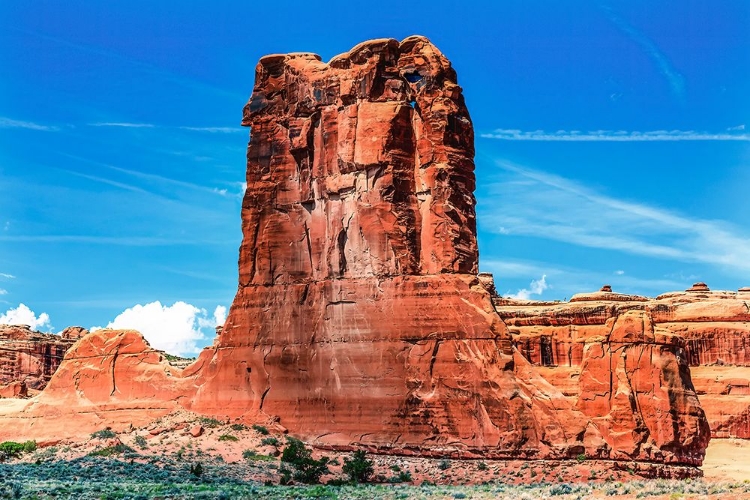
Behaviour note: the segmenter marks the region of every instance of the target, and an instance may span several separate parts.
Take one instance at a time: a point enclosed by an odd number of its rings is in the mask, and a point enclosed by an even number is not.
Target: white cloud
[[[43,327],[51,328],[50,319],[48,313],[42,313],[38,316],[27,306],[21,302],[17,308],[8,310],[5,314],[0,315],[0,324],[23,325],[29,325],[33,331]]]
[[[489,185],[490,193],[488,200],[480,209],[480,223],[485,230],[497,233],[507,232],[512,235],[534,236],[592,248],[598,248],[683,262],[697,262],[728,267],[738,271],[750,271],[750,235],[746,230],[723,221],[711,221],[683,216],[676,212],[647,205],[604,196],[580,184],[559,176],[518,166],[508,162],[498,162],[498,167],[507,172],[510,181]],[[518,178],[534,181],[528,184],[517,182]]]
[[[140,123],[118,122],[98,122],[94,123],[89,123],[88,126],[99,127],[111,127],[134,128],[154,128],[155,126],[154,124],[146,123]]]
[[[43,125],[32,122],[9,119],[10,118],[0,117],[0,128],[18,128],[41,131],[56,131],[60,129],[58,127]]]
[[[619,275],[617,276],[621,276],[625,274],[625,271],[623,270],[616,270],[614,274]]]
[[[0,295],[7,295],[8,293],[8,291],[4,289],[0,289]]]
[[[744,131],[745,129],[745,124],[743,124],[736,126],[727,128],[727,131]]]
[[[543,130],[525,131],[514,129],[497,129],[493,132],[481,134],[483,138],[514,141],[556,141],[589,142],[599,141],[610,142],[642,142],[665,141],[750,141],[750,134],[700,132],[689,130],[657,130],[653,131],[597,130],[584,132],[578,131],[558,130],[551,133]],[[745,127],[728,129],[730,131],[742,131]]]
[[[131,329],[140,331],[152,347],[177,355],[192,355],[199,351],[198,342],[214,336],[213,328],[219,324],[223,324],[226,308],[218,305],[213,316],[209,317],[205,309],[200,309],[190,304],[179,301],[170,306],[166,306],[157,301],[143,305],[139,304],[125,310],[106,326],[107,328],[118,329]],[[95,326],[92,330],[99,329]]]
[[[0,277],[2,278],[11,279],[15,279],[15,276],[10,274],[4,273],[0,273]]]
[[[520,289],[517,293],[508,295],[511,298],[522,300],[529,300],[532,295],[541,295],[549,286],[546,281],[546,273],[538,280],[533,280],[531,281],[529,289]]]
[[[240,132],[247,133],[246,129],[242,127],[199,127],[181,126],[180,129],[192,131],[199,131],[213,133],[231,133]]]
[[[8,231],[10,229],[11,223],[10,221],[6,221],[3,228],[4,228],[4,231]]]

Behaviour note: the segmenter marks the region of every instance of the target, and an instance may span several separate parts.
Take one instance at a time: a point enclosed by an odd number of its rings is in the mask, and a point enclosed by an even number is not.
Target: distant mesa
[[[709,292],[710,290],[708,286],[705,283],[701,282],[695,282],[690,288],[686,289],[686,292]]]

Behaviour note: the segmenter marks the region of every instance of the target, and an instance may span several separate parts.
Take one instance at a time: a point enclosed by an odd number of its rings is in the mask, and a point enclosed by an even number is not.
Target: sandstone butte
[[[453,68],[441,52],[424,37],[409,37],[401,42],[391,39],[367,41],[326,63],[313,53],[263,56],[256,69],[256,82],[241,123],[252,128],[247,153],[247,190],[243,202],[238,291],[222,332],[192,365],[182,370],[170,366],[137,332],[102,330],[79,339],[40,396],[0,411],[0,438],[58,439],[108,426],[118,429],[147,422],[181,407],[204,414],[272,424],[317,446],[344,449],[359,447],[382,453],[527,459],[587,457],[671,464],[700,465],[711,432],[690,378],[682,332],[653,332],[645,314],[621,315],[607,335],[592,336],[579,354],[579,400],[553,377],[549,383],[513,344],[518,342],[496,311],[489,279],[477,275],[473,127]]]
[[[656,367],[673,362],[671,355],[665,358],[664,352],[672,352],[680,362],[680,374],[689,388],[691,378],[707,416],[713,437],[750,438],[750,288],[741,288],[737,292],[712,291],[703,283],[697,283],[683,292],[666,293],[653,299],[611,292],[611,287],[605,285],[599,292],[575,295],[568,303],[517,301],[495,297],[496,310],[509,328],[514,343],[526,359],[539,366],[538,373],[560,390],[585,414],[595,405],[603,385],[614,384],[611,389],[617,390],[625,375],[632,381],[641,381],[646,395],[651,394],[658,398],[659,388],[650,389]],[[610,370],[616,378],[608,382]],[[651,418],[643,412],[641,418]],[[690,375],[685,364],[690,365]]]

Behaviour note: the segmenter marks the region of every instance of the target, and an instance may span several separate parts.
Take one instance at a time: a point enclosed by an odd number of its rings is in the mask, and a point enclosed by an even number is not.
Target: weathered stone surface
[[[127,330],[108,330],[104,329],[88,334],[77,341],[66,354],[62,363],[44,390],[36,397],[27,401],[23,407],[0,408],[0,439],[7,437],[47,440],[86,436],[96,430],[108,427],[118,430],[134,425],[145,425],[155,419],[179,408],[179,400],[194,391],[190,379],[181,378],[181,371],[168,364],[159,351],[153,350],[138,332]]]
[[[567,456],[584,451],[582,439],[588,425],[557,390],[537,378],[545,389],[518,380],[515,371],[525,370],[525,359],[514,359],[507,330],[494,311],[489,294],[477,277],[472,125],[450,62],[423,37],[411,37],[400,43],[391,39],[369,41],[324,64],[313,54],[267,56],[257,65],[255,90],[245,110],[243,123],[253,129],[248,151],[247,189],[243,204],[243,241],[240,253],[240,287],[211,359],[204,356],[195,364],[201,382],[192,407],[200,411],[267,418],[310,441],[327,446],[366,446],[400,452],[447,453],[446,448],[506,456]]]
[[[62,360],[65,353],[78,337],[72,330],[67,329],[60,335],[48,334],[32,331],[28,326],[0,325],[0,387],[5,386],[16,388],[0,391],[3,397],[24,397],[26,389],[20,390],[21,386],[35,390],[42,390],[46,385]],[[80,334],[84,334],[85,330],[81,329]]]
[[[575,401],[585,398],[586,372],[592,366],[585,359],[587,350],[612,345],[613,335],[618,335],[627,343],[622,352],[638,350],[654,365],[661,363],[664,378],[658,385],[666,388],[676,406],[672,411],[677,415],[694,413],[692,399],[686,394],[676,397],[680,392],[679,384],[665,385],[666,381],[683,379],[683,386],[689,388],[693,382],[713,432],[718,437],[750,437],[748,416],[750,404],[744,380],[750,380],[750,313],[744,292],[711,291],[704,283],[697,283],[687,291],[666,293],[654,299],[602,292],[577,295],[576,302],[522,304],[503,299],[495,299],[499,314],[509,326],[514,342],[525,356],[535,364],[555,367],[541,372],[547,379]],[[720,377],[721,365],[735,365],[732,377],[726,380]],[[642,329],[645,333],[642,344],[638,342],[636,334]],[[692,366],[692,377],[686,377],[685,363]],[[624,339],[617,331],[626,333]],[[648,373],[640,368],[638,373]]]

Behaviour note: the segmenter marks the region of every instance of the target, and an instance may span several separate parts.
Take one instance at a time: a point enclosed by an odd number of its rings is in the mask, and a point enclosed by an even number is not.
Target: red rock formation
[[[559,393],[560,409],[555,412],[549,402],[557,397],[531,384],[520,384],[513,373],[515,365],[507,331],[493,310],[489,295],[477,280],[472,127],[455,74],[447,59],[424,38],[412,37],[400,42],[390,39],[367,42],[325,64],[314,54],[266,56],[258,64],[254,91],[242,122],[253,129],[248,151],[247,189],[242,210],[243,241],[240,253],[240,287],[212,359],[200,358],[202,382],[192,408],[213,413],[266,415],[299,436],[323,445],[354,445],[445,453],[444,447],[507,456],[563,456],[583,452],[581,438],[588,428]]]
[[[750,378],[750,314],[748,306],[750,295],[741,289],[737,292],[712,291],[703,283],[697,283],[686,291],[663,294],[655,299],[618,294],[605,291],[574,296],[570,303],[544,303],[524,304],[502,299],[495,300],[499,314],[509,326],[516,344],[531,363],[556,367],[541,373],[575,402],[585,398],[587,361],[585,352],[593,345],[611,345],[612,328],[627,318],[641,318],[629,327],[631,332],[654,332],[647,335],[645,344],[634,343],[627,349],[659,349],[659,358],[654,358],[654,352],[648,352],[649,360],[677,360],[677,365],[663,367],[662,372],[671,382],[683,378],[685,388],[693,381],[714,435],[721,437],[750,437],[748,416],[750,405],[743,380]],[[675,398],[674,391],[681,391],[677,385],[670,389],[673,401],[679,401],[677,413],[694,412],[693,400]],[[719,380],[716,365],[736,365],[733,378]],[[686,364],[693,366],[692,377],[686,377]]]
[[[635,299],[602,306],[581,302],[581,314],[547,322],[560,333],[558,355],[582,366],[577,398],[568,397],[541,376],[513,345],[513,339],[492,304],[492,277],[477,274],[472,126],[456,76],[447,59],[426,38],[410,37],[400,43],[391,39],[368,41],[326,63],[314,54],[273,55],[262,58],[256,70],[256,83],[242,122],[253,129],[248,150],[247,188],[243,203],[238,291],[223,330],[194,364],[180,371],[167,366],[134,332],[97,332],[79,341],[43,395],[26,408],[25,415],[36,418],[82,412],[88,425],[119,425],[168,412],[179,405],[208,414],[270,421],[319,446],[362,447],[393,453],[498,458],[570,458],[585,452],[587,457],[699,464],[708,438],[704,417],[691,386],[679,338],[655,332],[641,315],[624,316],[596,339],[593,333],[624,308],[639,309],[642,303]],[[535,329],[538,311],[510,317]],[[616,294],[603,289],[596,298],[611,300]],[[580,336],[573,326],[579,324],[593,335]]]
[[[0,392],[1,397],[25,397],[26,389],[41,390],[45,387],[61,362],[66,351],[77,339],[81,335],[85,334],[86,330],[67,329],[60,335],[48,334],[32,331],[28,326],[0,325]],[[1,389],[5,385],[7,389]]]
[[[108,427],[121,430],[131,425],[144,425],[179,408],[179,400],[195,391],[189,378],[183,378],[181,370],[172,367],[158,351],[153,350],[138,332],[126,330],[99,330],[80,339],[67,353],[59,368],[41,394],[21,407],[12,407],[7,411],[0,406],[0,439],[34,439],[53,442],[62,438],[86,437],[93,431]]]

